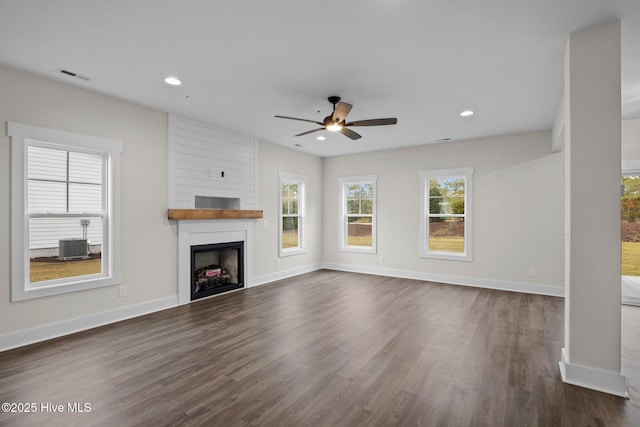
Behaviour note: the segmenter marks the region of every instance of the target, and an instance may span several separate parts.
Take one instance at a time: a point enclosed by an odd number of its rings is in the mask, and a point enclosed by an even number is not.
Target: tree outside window
[[[429,180],[429,251],[457,252],[464,253],[464,214],[465,182],[464,178],[445,178],[441,179],[435,178]]]
[[[307,181],[307,177],[283,172],[280,172],[280,204],[279,251],[280,256],[286,256],[304,252],[304,222],[305,186]]]
[[[375,216],[376,176],[358,177],[342,178],[341,182],[342,206],[340,238],[341,244],[341,250],[359,252],[376,252],[376,220]]]
[[[470,191],[472,168],[426,171],[420,173],[423,203],[421,229],[421,256],[448,259],[471,260],[470,229]]]
[[[369,183],[348,185],[346,189],[347,195],[347,246],[372,247],[373,200],[373,185]]]
[[[298,207],[299,199],[299,184],[295,183],[284,183],[282,187],[282,249],[298,248],[300,243],[299,228],[299,211]]]

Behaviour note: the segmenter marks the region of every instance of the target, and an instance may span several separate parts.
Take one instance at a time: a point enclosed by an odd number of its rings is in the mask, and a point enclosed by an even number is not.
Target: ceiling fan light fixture
[[[335,132],[341,131],[343,129],[343,125],[342,125],[338,123],[334,123],[336,124],[328,125],[326,128],[328,131]]]

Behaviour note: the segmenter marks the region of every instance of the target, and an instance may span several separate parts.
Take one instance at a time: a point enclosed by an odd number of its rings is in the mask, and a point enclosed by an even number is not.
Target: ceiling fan
[[[329,96],[328,100],[333,106],[333,110],[332,114],[324,118],[323,122],[298,118],[277,115],[274,117],[302,121],[319,124],[322,127],[301,133],[294,136],[301,136],[322,130],[326,130],[334,132],[339,132],[353,140],[361,138],[361,135],[349,128],[353,126],[368,126],[395,125],[397,122],[397,118],[388,118],[361,120],[350,122],[346,122],[346,117],[350,112],[352,105],[344,102],[340,102],[340,96]]]

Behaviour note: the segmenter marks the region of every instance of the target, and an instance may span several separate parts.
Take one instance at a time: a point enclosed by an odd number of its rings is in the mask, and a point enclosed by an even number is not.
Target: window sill
[[[67,282],[61,281],[50,283],[45,282],[41,285],[32,285],[21,288],[14,289],[11,300],[14,302],[28,300],[38,298],[64,294],[74,292],[82,291],[104,287],[117,285],[121,282],[118,277],[97,277],[95,278],[88,278],[84,280],[68,281]]]
[[[420,256],[421,258],[432,259],[448,260],[461,261],[465,261],[469,262],[473,260],[470,255],[466,255],[464,254],[460,255],[456,255],[444,253],[430,253],[426,254],[421,254]]]
[[[374,254],[378,252],[375,248],[367,247],[352,247],[346,246],[348,247],[341,247],[340,246],[339,251],[346,252],[361,253]]]
[[[279,256],[281,258],[295,255],[306,254],[308,250],[304,249],[296,249],[294,250],[280,251]]]

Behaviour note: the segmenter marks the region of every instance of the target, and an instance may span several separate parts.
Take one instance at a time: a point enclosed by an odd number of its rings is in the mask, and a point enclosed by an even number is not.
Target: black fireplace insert
[[[244,287],[244,242],[232,242],[191,246],[191,300],[197,299]]]

